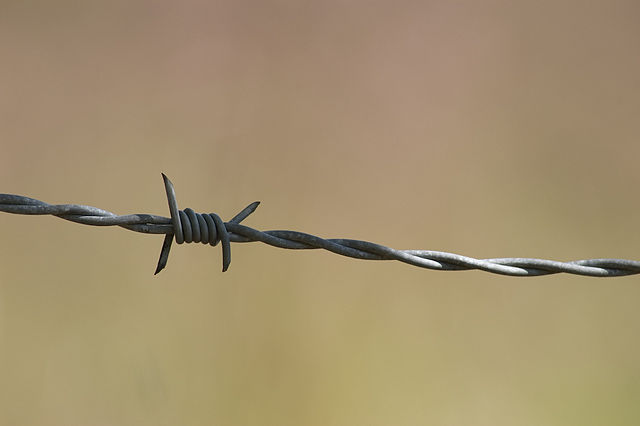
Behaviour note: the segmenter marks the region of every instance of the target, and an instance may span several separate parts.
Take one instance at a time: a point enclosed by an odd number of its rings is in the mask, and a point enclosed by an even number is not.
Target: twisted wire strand
[[[171,217],[146,214],[117,215],[111,212],[94,207],[74,204],[49,204],[39,200],[19,195],[0,194],[0,211],[14,214],[35,215],[52,215],[77,223],[96,226],[119,226],[135,232],[165,235],[155,274],[159,273],[166,266],[173,240],[178,244],[197,242],[214,246],[221,242],[223,271],[228,269],[231,259],[230,243],[260,242],[276,247],[288,249],[322,249],[347,257],[369,260],[394,260],[431,270],[481,270],[497,274],[513,276],[536,276],[562,273],[598,277],[607,277],[640,274],[640,261],[620,259],[589,259],[564,262],[531,258],[503,258],[479,259],[446,252],[426,250],[399,250],[366,241],[347,239],[325,239],[302,232],[282,230],[259,231],[240,223],[258,208],[259,201],[250,204],[226,223],[215,213],[200,214],[189,208],[179,211],[173,183],[162,173]]]

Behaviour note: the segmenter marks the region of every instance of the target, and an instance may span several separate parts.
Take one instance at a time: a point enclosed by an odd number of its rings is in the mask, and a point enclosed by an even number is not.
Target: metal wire
[[[566,262],[529,258],[506,258],[478,259],[451,253],[426,250],[398,250],[366,241],[347,239],[325,239],[301,232],[282,230],[260,231],[241,224],[258,207],[259,202],[251,203],[228,222],[223,222],[216,213],[200,214],[190,209],[178,210],[173,183],[162,173],[170,212],[170,218],[146,214],[118,215],[95,207],[73,204],[53,205],[28,197],[9,194],[0,194],[0,211],[17,214],[34,215],[52,215],[77,223],[98,226],[119,226],[136,232],[165,235],[155,274],[159,273],[166,265],[173,240],[178,244],[196,242],[214,246],[221,242],[223,257],[223,272],[228,269],[231,259],[230,242],[259,242],[273,246],[288,249],[324,249],[343,256],[369,260],[396,260],[423,268],[437,270],[464,270],[477,269],[498,274],[514,276],[535,276],[562,273],[599,277],[607,277],[640,274],[640,261],[617,259],[591,259]]]

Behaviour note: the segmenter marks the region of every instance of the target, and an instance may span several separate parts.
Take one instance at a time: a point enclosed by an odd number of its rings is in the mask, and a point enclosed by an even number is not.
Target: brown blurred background
[[[52,203],[84,203],[119,213],[168,214],[160,172],[173,179],[181,207],[217,212],[226,220],[251,200],[263,202],[246,223],[259,229],[294,229],[328,237],[361,238],[399,248],[446,250],[477,257],[540,257],[561,260],[600,257],[640,258],[638,226],[640,130],[640,5],[631,1],[468,2],[296,1],[225,1],[0,2],[0,191],[26,195]],[[0,214],[0,425],[632,425],[640,424],[640,277],[601,279],[562,275],[525,279],[492,275],[482,272],[434,272],[397,263],[358,261],[319,251],[292,252],[255,244],[234,244],[230,272],[220,273],[221,250],[196,245],[175,246],[166,271],[152,275],[163,238],[110,228],[86,227],[53,218]]]

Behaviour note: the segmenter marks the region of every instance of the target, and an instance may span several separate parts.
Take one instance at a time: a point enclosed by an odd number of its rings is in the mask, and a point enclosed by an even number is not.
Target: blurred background
[[[252,200],[263,204],[245,223],[258,229],[293,229],[322,236],[364,239],[397,248],[444,250],[476,257],[539,257],[560,260],[607,257],[639,259],[638,208],[640,137],[640,5],[631,1],[442,2],[436,1],[220,1],[0,2],[0,191],[30,196],[51,203],[83,203],[116,212],[169,215],[160,172],[173,179],[181,208],[218,212],[226,221]],[[0,214],[0,425],[603,425],[637,425],[640,421],[640,277],[602,279],[563,275],[524,279],[483,273],[428,271],[398,263],[358,261],[319,251],[286,251],[258,244],[233,244],[231,269],[222,275],[220,247],[174,246],[166,271],[152,276],[163,238],[115,228],[88,227],[53,218]]]

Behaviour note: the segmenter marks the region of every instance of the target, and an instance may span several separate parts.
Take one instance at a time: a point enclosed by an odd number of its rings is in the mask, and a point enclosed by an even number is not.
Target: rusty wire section
[[[166,234],[155,273],[159,272],[166,266],[173,240],[178,244],[196,242],[214,246],[221,242],[223,255],[223,272],[228,269],[231,259],[230,242],[259,242],[273,246],[288,249],[324,249],[337,254],[358,259],[375,260],[395,260],[423,268],[437,270],[466,270],[477,269],[498,274],[514,276],[535,276],[562,273],[599,277],[607,277],[640,274],[640,261],[617,259],[591,259],[566,262],[529,258],[506,258],[478,259],[446,252],[423,250],[398,250],[366,241],[347,239],[325,239],[301,232],[282,230],[260,231],[241,224],[258,207],[259,202],[251,203],[228,222],[223,222],[216,213],[200,214],[190,209],[178,210],[173,183],[162,173],[170,211],[170,218],[146,214],[117,215],[108,211],[93,207],[73,204],[53,205],[32,198],[9,194],[0,194],[0,211],[16,214],[35,215],[52,215],[78,223],[97,226],[118,226],[137,232],[155,234]]]

